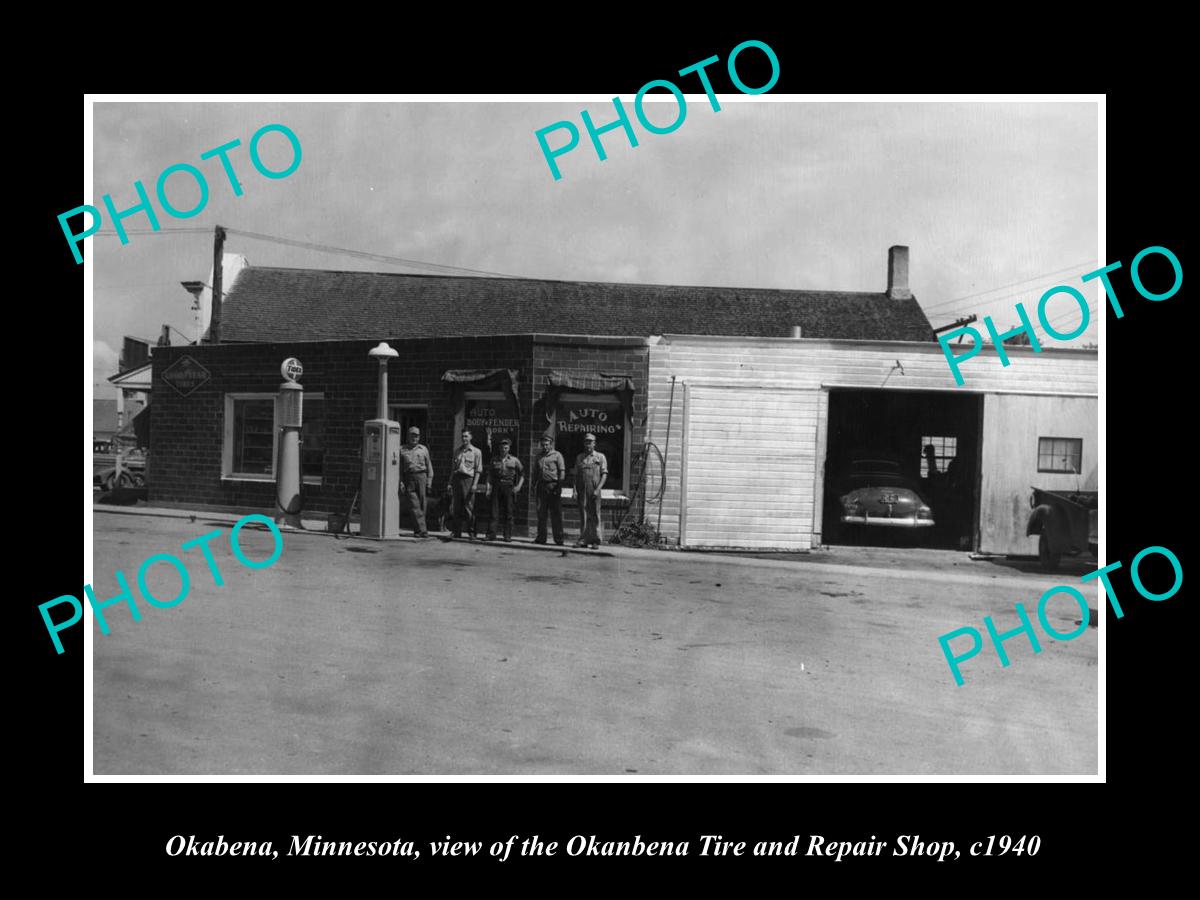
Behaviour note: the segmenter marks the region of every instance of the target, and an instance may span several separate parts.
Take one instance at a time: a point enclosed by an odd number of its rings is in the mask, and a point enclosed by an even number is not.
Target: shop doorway
[[[977,540],[980,457],[982,442],[982,395],[931,391],[831,389],[829,393],[822,532],[823,543],[871,546],[916,546],[963,550],[974,549]],[[847,523],[842,499],[875,477],[888,482],[884,487],[893,496],[898,488],[914,490],[932,511],[933,526],[886,523],[871,515],[870,521]]]

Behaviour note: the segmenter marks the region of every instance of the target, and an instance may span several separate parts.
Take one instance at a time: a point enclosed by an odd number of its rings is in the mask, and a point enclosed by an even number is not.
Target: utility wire
[[[320,252],[345,255],[350,257],[446,272],[506,278],[518,278],[522,276],[399,257],[284,238],[266,234],[225,227],[225,233]],[[125,229],[125,235],[178,234],[213,233],[213,228],[184,227],[180,228],[140,229]],[[114,230],[99,230],[93,234],[109,236],[119,234]]]
[[[968,304],[959,309],[950,309],[933,313],[933,318],[950,317],[957,318],[972,312],[977,313],[1003,301],[1025,296],[1029,299],[1026,294],[1033,288],[1027,288],[1019,291],[986,300]],[[1037,290],[1041,290],[1043,286],[1047,288],[1051,286],[1061,285],[1061,278],[1045,282],[1041,285],[1035,286]],[[930,316],[930,310],[925,308],[926,315]]]
[[[342,254],[357,258],[394,263],[410,266],[431,268],[455,272],[463,272],[472,274],[506,278],[515,278],[522,277],[509,274],[429,262],[337,247],[284,238],[226,227],[227,233],[320,252]]]
[[[931,310],[942,308],[962,301],[982,296],[1033,281],[1039,281],[1053,275],[1090,265],[1093,261],[1083,261],[1060,269],[1040,274],[1012,283],[945,301],[925,307],[927,313]],[[989,303],[994,301],[986,301]]]
[[[1047,320],[1051,325],[1055,325],[1061,322],[1070,320],[1082,314],[1077,309],[1051,318]],[[1090,305],[1088,305],[1089,319],[1089,328],[1095,320],[1095,309]]]
[[[213,233],[213,228],[191,227],[181,227],[181,228],[139,229],[129,228],[123,230],[126,235],[164,234],[182,234],[205,233],[209,234]],[[115,229],[101,229],[92,234],[97,235],[102,235],[106,236],[119,235]]]

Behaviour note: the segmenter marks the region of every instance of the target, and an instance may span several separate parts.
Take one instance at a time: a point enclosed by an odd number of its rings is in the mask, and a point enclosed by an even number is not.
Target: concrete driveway
[[[182,605],[165,611],[142,604],[143,622],[133,623],[122,606],[109,609],[112,635],[94,634],[94,757],[96,774],[869,774],[918,775],[1095,774],[1097,770],[1097,630],[1065,644],[1039,633],[1044,650],[1035,656],[1024,636],[1006,642],[1012,665],[1002,670],[991,647],[963,666],[966,684],[956,687],[936,637],[992,614],[1001,630],[1018,624],[1012,605],[1020,599],[1033,616],[1042,591],[1077,578],[1027,573],[944,552],[925,567],[891,565],[844,547],[838,560],[773,561],[645,551],[593,556],[444,541],[381,543],[288,533],[279,563],[260,571],[247,570],[231,557],[226,524],[212,549],[226,585],[215,586],[197,549],[186,554],[194,588]],[[217,527],[212,523],[96,511],[93,583],[100,599],[116,593],[115,568],[133,579],[141,562]],[[1073,631],[1079,609],[1060,598],[1050,609],[1057,630]],[[179,586],[168,566],[153,569],[150,586],[169,599]],[[241,533],[251,559],[268,555],[270,535]]]

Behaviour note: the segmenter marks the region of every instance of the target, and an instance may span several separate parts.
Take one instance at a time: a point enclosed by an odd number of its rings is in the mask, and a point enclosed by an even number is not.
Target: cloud
[[[99,386],[95,389],[99,392],[102,388],[109,392],[113,390],[106,384],[108,377],[117,373],[120,354],[104,341],[98,339],[93,341],[93,383]]]

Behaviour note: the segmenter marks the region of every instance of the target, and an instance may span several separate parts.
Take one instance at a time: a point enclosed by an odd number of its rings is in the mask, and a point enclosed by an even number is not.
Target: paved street
[[[211,545],[226,585],[215,587],[197,548],[186,554],[193,592],[179,607],[163,610],[141,603],[143,622],[132,623],[124,606],[110,608],[111,636],[94,636],[94,754],[96,774],[929,774],[1095,774],[1097,767],[1097,629],[1067,644],[1044,636],[1036,657],[1024,636],[1006,642],[1013,665],[1002,670],[991,647],[964,665],[966,684],[957,688],[937,642],[938,635],[993,615],[1002,631],[1017,625],[1013,602],[1021,600],[1036,620],[1036,599],[1050,585],[1078,582],[1075,575],[1046,576],[946,552],[908,550],[903,567],[862,549],[840,548],[816,561],[733,559],[687,553],[617,551],[613,557],[536,551],[495,544],[398,541],[386,544],[288,532],[278,564],[257,572],[241,566],[229,552],[229,525],[220,523],[224,535]],[[209,521],[125,515],[96,510],[93,584],[100,599],[116,594],[115,568],[133,580],[142,561],[218,527]],[[1061,597],[1051,605],[1051,622],[1061,632],[1074,631],[1079,609]],[[177,593],[178,577],[162,564],[150,576],[151,589],[168,599]],[[243,547],[252,560],[268,556],[271,535],[243,530]],[[934,571],[911,565],[923,553]]]

